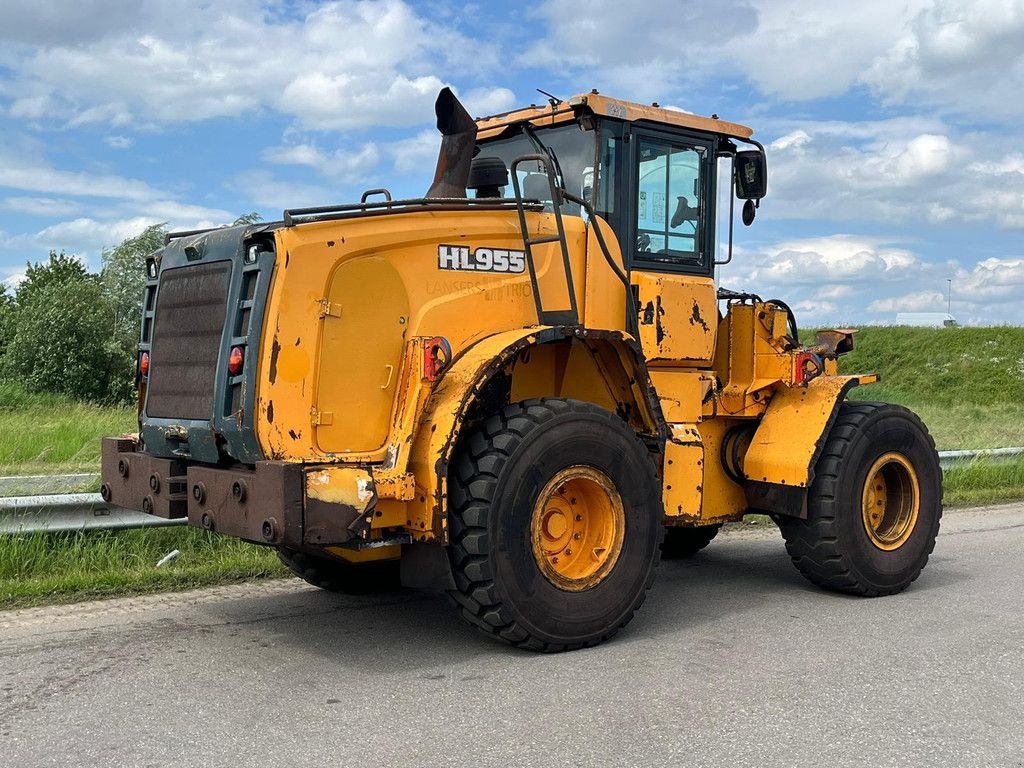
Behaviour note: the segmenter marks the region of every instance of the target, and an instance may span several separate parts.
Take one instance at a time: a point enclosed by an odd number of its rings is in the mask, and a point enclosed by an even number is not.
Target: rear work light
[[[142,377],[147,377],[149,372],[150,360],[149,351],[143,351],[140,356],[139,365],[139,370]]]
[[[231,349],[228,362],[228,370],[230,375],[235,376],[240,375],[244,366],[244,350],[240,347],[236,346]]]

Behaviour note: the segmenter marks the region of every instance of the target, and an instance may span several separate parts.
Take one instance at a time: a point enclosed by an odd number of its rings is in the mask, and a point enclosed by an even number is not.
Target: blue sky
[[[96,269],[102,250],[158,221],[179,229],[222,224],[249,210],[275,220],[283,208],[353,200],[365,188],[387,186],[398,195],[421,195],[429,184],[438,147],[431,106],[440,86],[453,86],[473,114],[486,114],[541,100],[536,87],[564,96],[595,89],[627,99],[653,101],[748,124],[769,150],[770,188],[753,228],[739,229],[735,262],[722,273],[722,284],[789,299],[805,323],[892,322],[897,311],[944,311],[947,279],[953,280],[953,313],[962,323],[1024,323],[1024,154],[1019,126],[1024,112],[1024,0],[862,0],[856,4],[813,0],[648,0],[644,3],[565,0],[481,3],[376,1],[308,2],[113,0],[5,0],[0,6],[0,279],[16,284],[27,260],[43,259],[50,248],[75,253]]]

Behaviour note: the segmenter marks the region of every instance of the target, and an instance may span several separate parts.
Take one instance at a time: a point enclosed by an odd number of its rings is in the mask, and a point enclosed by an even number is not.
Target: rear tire
[[[902,591],[919,576],[933,550],[939,528],[942,509],[942,476],[934,443],[924,424],[908,409],[885,403],[847,402],[840,405],[840,412],[816,465],[814,479],[808,493],[808,519],[779,516],[777,520],[793,563],[808,580],[826,589],[864,596],[890,595]]]
[[[721,524],[695,527],[667,527],[662,547],[662,559],[682,559],[692,557],[707,546],[717,535],[721,528]]]
[[[278,557],[295,575],[312,585],[328,591],[350,594],[368,594],[400,590],[399,559],[374,561],[355,565],[336,558],[314,555],[281,547],[277,551]]]
[[[449,476],[449,551],[456,589],[449,592],[464,619],[493,638],[537,651],[554,652],[595,645],[613,636],[630,621],[652,584],[663,531],[660,486],[647,448],[625,422],[614,414],[580,401],[544,398],[511,405],[493,415],[459,443]]]

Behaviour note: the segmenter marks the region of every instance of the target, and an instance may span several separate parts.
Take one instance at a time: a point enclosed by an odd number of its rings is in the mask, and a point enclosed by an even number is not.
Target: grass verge
[[[29,393],[16,383],[0,381],[0,475],[40,474],[71,474],[97,471],[100,459],[100,437],[137,430],[135,408],[113,408],[75,402],[59,396]]]
[[[943,474],[946,506],[961,506],[985,504],[1024,498],[1024,459],[1011,463],[994,463],[981,460],[964,465],[952,468]]]
[[[0,610],[47,604],[69,603],[84,600],[191,588],[289,574],[272,550],[196,529],[182,527],[123,531],[105,531],[74,534],[36,534],[0,538]],[[176,560],[159,568],[154,567],[158,560],[175,549],[181,551]]]

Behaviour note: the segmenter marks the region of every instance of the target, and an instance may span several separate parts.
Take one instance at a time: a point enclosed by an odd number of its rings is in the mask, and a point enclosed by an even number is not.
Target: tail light
[[[798,353],[795,357],[794,383],[798,385],[803,385],[820,375],[824,372],[824,362],[820,356],[812,352],[806,351]]]
[[[236,346],[231,349],[228,362],[228,370],[230,375],[236,376],[241,374],[244,366],[244,353],[241,347]]]
[[[150,356],[148,351],[143,351],[140,356],[139,365],[139,372],[144,379],[148,376],[150,363]]]
[[[442,337],[434,337],[427,340],[424,349],[423,378],[431,382],[435,381],[452,360],[452,349],[448,340]]]

